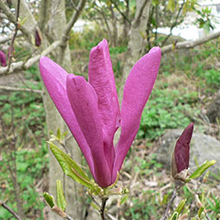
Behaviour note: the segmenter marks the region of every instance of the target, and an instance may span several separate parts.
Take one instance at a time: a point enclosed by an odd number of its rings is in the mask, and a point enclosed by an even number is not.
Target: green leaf
[[[47,142],[50,144],[50,148],[64,172],[64,173],[70,177],[75,181],[89,188],[94,190],[94,186],[93,184],[84,172],[76,163],[71,157],[66,154],[54,144],[51,142]]]
[[[172,12],[174,12],[175,8],[175,1],[173,0],[169,0],[167,7],[167,9],[171,11]]]
[[[193,179],[198,177],[202,175],[208,168],[216,163],[216,161],[214,160],[210,160],[212,161],[207,161],[198,168],[197,169],[196,171],[189,176],[189,179]]]
[[[120,204],[121,205],[126,202],[128,198],[128,194],[126,195],[121,199]]]
[[[66,200],[64,196],[62,184],[60,180],[57,180],[56,184],[57,198],[57,206],[63,211],[65,211],[67,203],[66,204]]]
[[[178,216],[178,212],[174,212],[170,218],[168,219],[171,220],[177,220]]]
[[[61,136],[60,127],[59,129],[58,127],[57,132],[57,137],[60,142]]]
[[[201,215],[204,210],[204,207],[200,207],[198,211],[198,217],[201,218]]]
[[[53,208],[55,205],[55,201],[53,197],[53,196],[46,192],[43,193],[44,198],[50,207]]]
[[[184,207],[187,200],[188,199],[185,199],[181,200],[181,201],[177,207],[175,211],[175,212],[179,213],[177,214],[179,215]]]

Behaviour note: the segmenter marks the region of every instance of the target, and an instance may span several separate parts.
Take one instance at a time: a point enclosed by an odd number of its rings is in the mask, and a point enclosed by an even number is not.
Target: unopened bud
[[[192,122],[183,132],[179,138],[176,142],[176,143],[172,157],[172,162],[171,166],[172,170],[172,175],[175,180],[178,180],[183,181],[186,179],[188,172],[189,165],[189,161],[190,153],[189,155],[190,147],[190,143],[192,136],[193,132],[193,128],[194,126]]]
[[[35,44],[36,46],[40,46],[41,44],[42,38],[41,33],[38,27],[37,26],[35,33]]]
[[[0,51],[0,58],[1,66],[5,67],[6,65],[7,67],[6,57],[4,52],[2,51]]]

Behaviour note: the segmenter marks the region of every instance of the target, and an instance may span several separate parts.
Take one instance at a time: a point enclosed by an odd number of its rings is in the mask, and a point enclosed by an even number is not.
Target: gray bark
[[[130,32],[128,44],[128,49],[127,53],[125,57],[125,61],[122,73],[123,79],[122,77],[122,82],[121,87],[119,93],[119,101],[121,102],[122,98],[123,88],[126,80],[129,74],[131,69],[138,59],[143,55],[145,46],[146,45],[145,38],[144,38],[146,30],[149,17],[149,11],[151,3],[151,0],[137,0],[135,17],[132,22]]]
[[[49,191],[52,195],[56,196],[56,180],[58,179],[62,181],[67,202],[67,206],[66,213],[74,219],[83,219],[83,208],[82,199],[80,199],[84,197],[79,195],[83,193],[83,188],[76,183],[70,178],[64,175],[58,163],[50,151],[49,159],[50,157],[49,168]],[[65,7],[65,0],[59,1],[52,1],[50,6],[48,4],[47,10],[47,14],[51,15],[49,19],[48,24],[49,24],[45,29],[53,38],[57,40],[61,40],[62,34],[66,26]],[[43,99],[45,108],[48,131],[52,131],[55,135],[59,127],[62,134],[68,129],[56,108],[55,107],[47,92],[46,91]],[[76,162],[81,163],[81,154],[79,148],[73,138],[71,134],[68,134],[67,137],[71,137],[65,141],[66,147],[71,154],[73,158]],[[67,72],[71,73],[72,71],[70,51],[68,45],[67,46],[64,55],[63,65],[62,66]],[[62,218],[51,212],[48,218],[52,220],[58,220]],[[60,59],[59,57],[62,48],[58,48],[54,51],[58,56],[56,56],[56,62],[59,63]]]

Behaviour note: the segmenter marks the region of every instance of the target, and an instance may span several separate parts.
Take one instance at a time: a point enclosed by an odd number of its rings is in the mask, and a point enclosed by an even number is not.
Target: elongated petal
[[[103,131],[104,147],[106,157],[111,170],[112,170],[113,166],[114,156],[115,158],[115,152],[113,144],[113,137],[115,132],[120,124],[120,111],[117,93],[115,84],[114,75],[111,62],[108,45],[107,41],[105,39],[91,50],[90,56],[89,67],[89,82],[95,90],[98,98],[98,106],[103,127]]]
[[[48,58],[43,56],[40,60],[40,70],[42,77],[42,78],[47,89],[49,94],[58,110],[65,121],[76,140],[86,159],[92,173],[94,174],[94,167],[90,149],[84,136],[79,126],[74,114],[70,103],[67,95],[66,86],[66,80],[68,73],[62,68],[57,64]]]
[[[177,141],[176,144],[174,152],[175,161],[176,165],[177,171],[179,174],[182,170],[187,169],[188,169],[189,165],[189,161],[190,155],[189,156],[190,146],[190,142],[192,137],[193,131],[194,126],[193,123],[192,123],[187,126],[187,127],[183,132]]]
[[[143,109],[151,93],[159,68],[161,56],[161,52],[159,47],[154,47],[156,48],[151,49],[149,53],[142,57],[134,66],[131,71],[125,84],[122,103],[121,111],[122,123],[121,130],[121,134],[116,150],[116,156],[114,168],[116,171],[115,172],[120,170],[121,166],[126,155],[135,137],[138,130],[140,124],[141,116]]]
[[[6,65],[7,67],[6,57],[5,53],[2,51],[0,51],[0,58],[1,66],[5,67]]]
[[[111,175],[104,152],[103,144],[102,125],[99,113],[98,106],[98,101],[96,93],[92,86],[88,83],[86,81],[83,77],[79,76],[67,75],[67,93],[73,110],[79,125],[90,147],[94,163],[95,177],[96,182],[102,187],[110,186],[111,182]]]

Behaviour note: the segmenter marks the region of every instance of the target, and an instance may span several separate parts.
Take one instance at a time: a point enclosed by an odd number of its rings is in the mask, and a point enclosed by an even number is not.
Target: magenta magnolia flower
[[[95,181],[103,188],[109,186],[116,180],[117,174],[121,167],[127,153],[135,137],[139,127],[142,112],[152,90],[159,68],[161,56],[160,48],[156,47],[152,49],[135,64],[131,71],[125,84],[122,104],[120,110],[110,56],[107,42],[105,39],[91,50],[89,65],[89,83],[81,76],[76,76],[68,73],[53,61],[46,57],[42,57],[40,61],[40,70],[45,85],[52,99],[76,140],[87,161]],[[115,132],[121,126],[121,134],[118,143],[114,146],[113,141]]]
[[[4,52],[2,51],[0,51],[0,58],[1,66],[5,67],[6,65],[7,67],[6,57]]]
[[[195,124],[191,123],[185,129],[177,141],[175,146],[174,151],[172,162],[172,174],[175,179],[176,174],[180,173],[181,171],[186,170],[189,168],[189,163],[190,153],[189,155],[190,149],[190,142],[192,137],[194,125]]]

